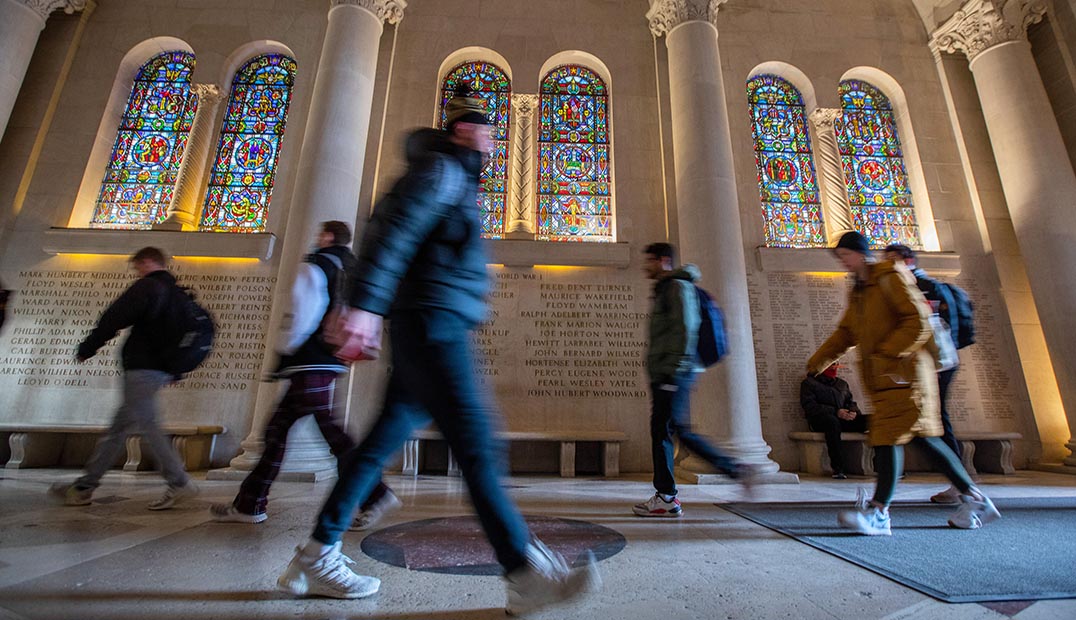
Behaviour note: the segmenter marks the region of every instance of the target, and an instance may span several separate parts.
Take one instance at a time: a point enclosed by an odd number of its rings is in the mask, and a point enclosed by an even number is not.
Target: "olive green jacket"
[[[700,323],[699,304],[694,282],[700,278],[700,271],[695,265],[687,264],[657,281],[654,287],[653,304],[649,326],[649,347],[647,359],[647,366],[652,384],[671,384],[679,372],[695,372],[701,370],[697,360],[697,342]]]

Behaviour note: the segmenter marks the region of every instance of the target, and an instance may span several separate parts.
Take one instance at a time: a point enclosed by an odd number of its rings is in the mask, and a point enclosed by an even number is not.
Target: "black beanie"
[[[866,255],[871,255],[870,245],[868,239],[860,233],[855,231],[851,231],[843,234],[840,239],[835,248],[842,248],[854,251]]]

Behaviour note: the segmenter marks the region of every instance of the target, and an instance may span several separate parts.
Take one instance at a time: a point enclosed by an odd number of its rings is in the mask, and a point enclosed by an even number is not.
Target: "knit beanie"
[[[486,112],[486,102],[468,89],[459,91],[447,102],[445,110],[445,128],[450,129],[458,122],[487,125],[489,124]]]
[[[869,242],[865,236],[858,232],[854,231],[850,231],[842,235],[839,241],[834,249],[842,248],[854,251],[869,256],[871,253]]]

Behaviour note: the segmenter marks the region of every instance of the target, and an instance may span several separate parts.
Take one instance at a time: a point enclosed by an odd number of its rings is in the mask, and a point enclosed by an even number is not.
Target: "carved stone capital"
[[[823,108],[818,108],[809,115],[809,120],[813,126],[820,130],[833,130],[836,121],[841,117],[843,113],[841,109]]]
[[[48,16],[54,11],[61,8],[68,15],[85,8],[87,0],[15,0],[26,6],[37,13],[43,20],[47,20]]]
[[[691,21],[706,21],[716,25],[716,19],[720,5],[724,4],[728,0],[650,0],[650,8],[646,15],[651,32],[657,37],[668,34],[675,27],[683,23]]]
[[[1027,40],[1027,27],[1042,20],[1047,8],[1045,0],[970,0],[934,32],[929,45],[934,52],[964,53],[970,62],[981,53],[1000,44],[1020,40]]]
[[[215,84],[203,84],[199,83],[191,85],[191,90],[198,98],[199,104],[206,103],[219,103],[223,97],[223,94],[219,86]]]
[[[534,114],[538,107],[539,102],[539,98],[537,94],[514,94],[511,96],[512,102],[512,109],[514,115],[526,117]]]
[[[383,22],[387,22],[394,25],[399,23],[403,18],[403,12],[407,5],[407,0],[330,0],[331,7],[346,5],[356,6],[365,9],[373,14]]]

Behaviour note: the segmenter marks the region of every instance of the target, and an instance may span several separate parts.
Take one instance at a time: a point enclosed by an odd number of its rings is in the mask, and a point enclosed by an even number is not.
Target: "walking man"
[[[158,393],[162,387],[181,378],[168,371],[168,360],[164,359],[161,338],[161,320],[166,311],[166,304],[172,303],[176,279],[166,268],[167,259],[160,249],[146,246],[130,257],[130,264],[140,277],[115,301],[107,308],[92,331],[78,347],[77,360],[84,363],[121,330],[131,326],[131,331],[122,349],[123,377],[123,400],[106,435],[97,445],[81,477],[72,483],[56,483],[50,487],[50,495],[69,506],[88,505],[103,476],[124,452],[127,435],[136,434],[148,445],[160,472],[169,485],[163,496],[149,504],[149,510],[171,509],[177,502],[197,495],[198,490],[185,471],[180,459],[158,424]]]
[[[298,550],[277,585],[296,595],[310,594],[340,598],[361,598],[377,593],[381,582],[375,577],[358,575],[346,566],[352,561],[341,553],[341,539],[354,511],[378,483],[384,463],[402,446],[416,426],[432,417],[458,461],[473,504],[507,580],[507,612],[514,615],[572,598],[599,582],[592,555],[583,567],[570,572],[564,559],[533,537],[514,503],[500,484],[501,460],[492,430],[496,414],[488,395],[475,378],[470,332],[487,317],[487,259],[476,200],[477,179],[492,142],[483,101],[459,94],[446,105],[447,130],[418,129],[407,141],[408,170],[376,207],[366,231],[350,286],[350,312],[345,330],[365,348],[379,348],[383,317],[390,317],[392,369],[381,414],[362,444],[341,460],[340,477],[323,506],[310,540]]]
[[[654,280],[653,303],[649,327],[649,346],[647,361],[652,397],[651,430],[655,494],[647,500],[633,506],[633,513],[643,517],[681,517],[683,512],[674,477],[674,448],[672,436],[677,435],[681,445],[707,461],[718,470],[741,482],[749,491],[756,474],[754,467],[737,462],[724,454],[703,437],[693,432],[690,423],[690,393],[699,373],[703,372],[696,354],[700,322],[699,301],[694,283],[701,277],[698,268],[690,263],[675,270],[675,248],[669,243],[653,243],[645,248],[643,270],[649,279]]]
[[[959,320],[956,304],[949,289],[930,277],[924,270],[918,267],[916,253],[908,246],[900,244],[891,244],[884,249],[885,260],[902,263],[910,270],[915,279],[917,288],[923,293],[924,297],[936,307],[941,319],[950,330],[952,343],[958,342]],[[937,374],[939,391],[940,413],[943,430],[942,441],[951,449],[958,459],[962,459],[962,447],[956,439],[947,407],[947,395],[958,368],[959,358],[955,358],[956,363],[951,368],[939,370]],[[960,504],[960,494],[954,485],[930,497],[932,502],[943,504]]]
[[[333,348],[323,339],[323,326],[326,317],[335,304],[345,302],[338,297],[343,289],[340,285],[357,260],[348,247],[353,236],[347,224],[340,221],[322,222],[316,241],[317,251],[307,256],[298,271],[291,294],[291,306],[279,346],[279,361],[275,377],[289,381],[288,389],[265,428],[263,453],[259,462],[243,482],[232,504],[214,504],[210,509],[213,519],[224,522],[261,523],[267,519],[266,510],[270,488],[282,465],[289,431],[298,420],[308,415],[313,416],[333,455],[339,459],[356,445],[333,417],[333,398],[335,378],[348,370],[333,354]],[[379,517],[402,504],[387,486],[380,483],[363,508],[364,515]],[[372,518],[366,518],[361,525],[368,526]]]

